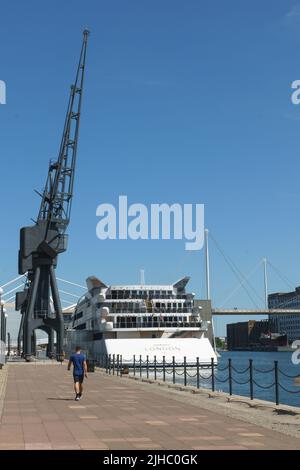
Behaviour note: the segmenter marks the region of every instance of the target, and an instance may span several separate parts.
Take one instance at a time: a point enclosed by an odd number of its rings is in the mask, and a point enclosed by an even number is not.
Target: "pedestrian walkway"
[[[300,439],[292,437],[209,411],[189,403],[189,394],[185,402],[168,393],[168,389],[156,391],[156,387],[139,383],[124,377],[108,376],[100,372],[91,373],[85,383],[84,398],[78,402],[74,401],[72,375],[67,370],[66,364],[12,363],[8,366],[8,376],[0,427],[0,449],[117,449],[121,450],[158,449],[176,450],[231,449],[300,449]]]

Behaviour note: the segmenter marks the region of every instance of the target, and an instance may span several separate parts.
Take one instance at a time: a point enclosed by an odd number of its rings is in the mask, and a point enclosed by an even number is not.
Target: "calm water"
[[[218,367],[215,373],[215,390],[229,393],[228,372],[228,359],[231,358],[232,362],[232,394],[250,397],[249,372],[249,359],[253,359],[253,378],[255,382],[253,385],[254,398],[275,402],[275,383],[274,360],[278,360],[279,398],[279,402],[281,403],[300,407],[300,365],[294,365],[292,362],[292,352],[222,352],[218,360]],[[211,385],[210,370],[201,371],[200,387],[211,389]],[[197,386],[196,373],[196,369],[188,370],[187,384]],[[183,369],[177,371],[176,376],[176,383],[184,384]],[[170,370],[166,375],[166,380],[172,381],[172,373]],[[158,365],[158,378],[162,380],[162,373]],[[299,384],[296,383],[294,376],[299,376]],[[146,373],[144,369],[142,373],[144,377]],[[152,370],[149,375],[153,377]],[[293,393],[289,393],[285,390],[287,390]]]
[[[278,374],[280,386],[294,393],[288,393],[279,386],[279,401],[282,403],[296,406],[300,406],[300,365],[294,365],[291,360],[292,356],[292,352],[250,352],[222,352],[218,362],[218,370],[216,374],[216,378],[215,389],[220,391],[229,392],[228,380],[225,383],[219,382],[228,378],[228,369],[224,371],[220,370],[228,365],[228,359],[232,358],[232,366],[238,371],[242,372],[249,366],[249,359],[253,359],[253,378],[257,384],[267,388],[263,389],[254,384],[253,388],[254,392],[254,398],[257,398],[270,401],[275,401],[275,387],[271,386],[275,380],[274,371],[264,373],[259,371],[267,371],[274,368],[274,360],[278,361],[279,374]],[[239,373],[232,369],[232,375],[233,381],[232,390],[233,394],[249,396],[250,392],[250,388],[249,384],[241,384],[249,379],[249,370],[243,373]],[[201,380],[201,386],[211,388],[211,380]],[[284,376],[283,373],[290,376],[299,376],[299,385],[296,384],[295,379]],[[195,383],[195,379],[190,378],[189,383]],[[234,381],[241,382],[236,384]]]

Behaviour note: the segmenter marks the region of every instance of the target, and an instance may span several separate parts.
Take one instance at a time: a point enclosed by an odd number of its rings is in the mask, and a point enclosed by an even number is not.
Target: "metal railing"
[[[131,300],[135,299],[140,300],[146,300],[146,301],[159,299],[178,300],[185,300],[189,297],[188,296],[187,294],[151,294],[147,296],[143,295],[135,294],[131,294],[123,293],[125,294],[119,293],[121,294],[106,294],[106,299],[113,300]]]
[[[104,368],[107,374],[121,376],[130,372],[135,376],[151,378],[163,380],[163,382],[170,381],[174,384],[179,383],[185,386],[190,385],[191,378],[194,386],[198,389],[201,387],[204,381],[206,384],[205,388],[215,392],[218,384],[226,384],[228,387],[228,392],[230,396],[234,394],[235,386],[248,385],[248,395],[251,400],[255,399],[254,386],[262,390],[273,390],[273,400],[278,406],[280,402],[280,392],[281,390],[289,394],[300,394],[300,390],[291,390],[286,388],[280,381],[281,376],[291,379],[299,378],[299,375],[290,375],[286,373],[278,367],[278,361],[275,360],[271,368],[267,369],[261,369],[254,366],[252,359],[249,359],[248,366],[242,369],[237,369],[233,364],[230,357],[225,365],[218,365],[212,357],[210,363],[201,363],[198,356],[194,362],[188,362],[185,356],[183,362],[176,362],[174,355],[171,361],[167,361],[164,355],[162,361],[157,361],[157,356],[154,356],[152,362],[147,355],[145,360],[140,356],[134,356],[129,360],[124,360],[122,355],[103,355],[97,355],[96,364],[100,367]],[[261,381],[261,375],[268,376],[268,383]],[[220,373],[226,374],[220,378]],[[181,382],[175,379],[179,377]],[[260,378],[258,382],[257,374]],[[239,378],[242,374],[243,378]]]
[[[193,308],[191,307],[166,308],[160,307],[162,308],[156,307],[147,307],[142,305],[135,307],[130,307],[130,303],[126,309],[124,306],[116,307],[108,306],[110,313],[117,314],[128,314],[126,315],[135,314],[147,314],[149,313],[155,316],[160,314],[169,315],[173,314],[177,315],[179,314],[186,313],[193,314]]]
[[[177,322],[159,321],[145,322],[135,321],[137,322],[128,321],[124,320],[124,321],[114,323],[114,328],[187,328],[191,327],[196,328],[201,328],[201,322]]]

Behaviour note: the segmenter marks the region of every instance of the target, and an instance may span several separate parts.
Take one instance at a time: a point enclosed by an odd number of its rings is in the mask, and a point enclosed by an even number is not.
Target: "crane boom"
[[[64,126],[62,138],[57,161],[49,165],[48,176],[43,194],[38,216],[38,220],[48,220],[48,228],[57,227],[61,235],[63,234],[69,224],[72,201],[77,149],[83,89],[85,69],[86,54],[89,31],[85,30],[83,34],[83,41],[76,75],[74,83],[71,87],[70,96]]]

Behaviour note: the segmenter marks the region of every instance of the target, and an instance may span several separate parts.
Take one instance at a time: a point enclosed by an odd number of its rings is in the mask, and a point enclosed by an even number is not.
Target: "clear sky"
[[[78,57],[83,28],[88,27],[92,33],[90,38],[72,218],[68,232],[70,236],[69,251],[59,259],[58,275],[82,284],[88,275],[94,274],[108,283],[134,283],[138,281],[140,268],[144,268],[148,283],[170,283],[185,275],[191,275],[190,289],[202,298],[205,292],[203,252],[186,252],[183,241],[101,241],[96,238],[96,206],[102,202],[116,203],[119,194],[127,194],[130,203],[204,203],[206,224],[222,248],[245,275],[265,256],[290,279],[291,285],[300,285],[299,216],[299,166],[300,108],[291,103],[291,83],[300,77],[300,1],[276,0],[243,2],[234,0],[208,2],[203,0],[111,0],[61,1],[13,0],[9,2],[0,1],[0,80],[5,80],[7,87],[7,105],[0,105],[1,204],[0,259],[0,285],[16,276],[19,229],[37,215],[39,200],[33,190],[43,188],[49,159],[57,156],[68,94]],[[211,274],[213,305],[221,306],[238,282],[211,241]],[[243,289],[238,289],[225,306],[254,307]],[[270,292],[289,288],[274,272],[270,272]],[[252,283],[263,301],[263,272],[261,267],[253,276]],[[224,324],[230,319],[217,319],[217,334],[224,334]]]

